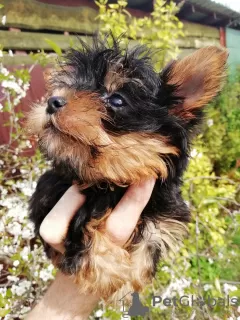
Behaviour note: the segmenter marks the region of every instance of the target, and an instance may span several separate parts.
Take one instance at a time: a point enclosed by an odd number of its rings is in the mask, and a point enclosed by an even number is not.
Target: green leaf
[[[45,38],[45,40],[50,46],[53,50],[54,52],[60,56],[62,55],[62,51],[60,47],[53,41],[47,38]]]
[[[0,310],[0,317],[3,317],[7,315],[10,311],[11,310],[1,309]]]

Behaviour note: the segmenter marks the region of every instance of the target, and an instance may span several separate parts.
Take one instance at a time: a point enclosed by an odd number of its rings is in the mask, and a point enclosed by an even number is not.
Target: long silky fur
[[[190,219],[190,212],[181,195],[182,175],[188,164],[191,142],[203,117],[202,108],[220,91],[225,73],[227,54],[224,50],[213,47],[205,48],[182,60],[173,61],[161,72],[154,71],[148,49],[143,46],[121,49],[118,40],[113,39],[113,44],[94,39],[92,47],[82,42],[80,49],[70,49],[58,67],[46,75],[47,87],[48,91],[43,102],[33,107],[28,120],[28,131],[39,136],[39,146],[46,158],[52,161],[52,169],[40,177],[35,191],[30,201],[30,218],[34,223],[37,236],[42,221],[73,182],[79,184],[79,190],[86,195],[86,202],[77,212],[71,222],[64,242],[65,252],[62,256],[51,248],[42,240],[47,254],[64,273],[73,275],[81,290],[96,293],[106,300],[112,301],[132,290],[140,291],[150,282],[156,270],[158,260],[165,257],[169,249],[176,250],[186,233],[186,225]],[[111,242],[107,237],[104,227],[106,219],[125,193],[128,186],[153,176],[157,179],[150,199],[142,214],[136,229],[125,246],[121,247]],[[53,96],[62,96],[66,101],[66,105],[57,112],[51,115],[46,113],[47,99]],[[125,104],[119,108],[112,105],[109,99],[114,94],[120,94]]]

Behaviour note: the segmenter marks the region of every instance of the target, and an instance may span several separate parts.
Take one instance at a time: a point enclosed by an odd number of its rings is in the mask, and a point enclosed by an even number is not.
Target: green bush
[[[208,119],[209,127],[205,129],[203,140],[206,144],[208,148],[210,158],[214,164],[214,169],[218,174],[227,173],[237,165],[237,160],[240,159],[240,110],[239,106],[240,96],[240,80],[237,76],[234,82],[229,81],[224,88],[221,95],[209,106]],[[212,129],[211,124],[215,124]]]
[[[172,1],[156,0],[154,4],[154,10],[148,17],[138,18],[132,17],[126,7],[128,2],[124,0],[119,0],[114,4],[108,4],[107,0],[94,1],[99,7],[99,11],[98,20],[100,24],[100,32],[104,38],[106,34],[112,32],[114,36],[118,38],[121,37],[121,42],[125,45],[129,43],[129,39],[131,39],[133,43],[137,41],[144,44],[152,49],[156,49],[154,57],[156,61],[156,66],[162,68],[167,61],[175,58],[179,52],[179,49],[176,43],[176,40],[184,35],[182,30],[183,26],[182,22],[175,16],[179,9],[177,5]],[[109,40],[111,41],[111,36]]]

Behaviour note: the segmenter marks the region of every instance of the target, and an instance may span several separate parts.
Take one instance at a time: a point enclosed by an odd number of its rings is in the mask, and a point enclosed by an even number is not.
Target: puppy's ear
[[[223,81],[226,75],[226,65],[228,54],[226,50],[215,47],[207,47],[198,50],[192,54],[180,60],[171,62],[162,72],[161,75],[162,82],[170,88],[175,98],[175,103],[169,108],[169,112],[182,120],[186,123],[190,122],[198,116],[200,108],[201,108],[209,102],[215,97],[222,87]]]

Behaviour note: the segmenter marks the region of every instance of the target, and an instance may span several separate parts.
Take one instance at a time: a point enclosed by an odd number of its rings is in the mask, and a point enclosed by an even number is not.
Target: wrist
[[[87,319],[90,314],[99,301],[99,297],[87,293],[83,294],[79,293],[78,287],[70,276],[65,275],[58,271],[56,278],[41,301],[39,303],[28,316],[25,320],[38,320],[43,319],[43,314],[46,319],[53,320],[83,320]]]

